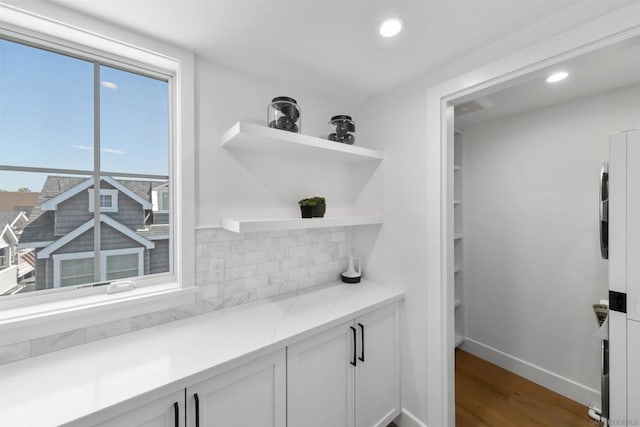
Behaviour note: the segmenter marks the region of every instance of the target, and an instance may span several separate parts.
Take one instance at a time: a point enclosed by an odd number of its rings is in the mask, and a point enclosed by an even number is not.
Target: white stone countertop
[[[0,366],[0,427],[54,426],[71,422],[142,395],[159,398],[224,370],[237,366],[357,316],[403,298],[402,291],[365,281],[356,285],[334,284],[294,295],[262,300],[110,338]]]

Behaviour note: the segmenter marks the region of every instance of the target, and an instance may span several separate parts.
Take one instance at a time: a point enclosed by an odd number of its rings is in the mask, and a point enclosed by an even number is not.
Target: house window
[[[106,280],[112,280],[138,276],[139,265],[138,254],[125,254],[123,255],[114,255],[106,257]]]
[[[62,260],[59,264],[59,286],[69,286],[82,284],[92,282],[94,278],[94,271],[93,267],[94,265],[93,258],[82,258],[76,259]]]
[[[41,290],[64,288],[123,278],[136,278],[138,287],[161,282],[174,273],[173,256],[173,230],[169,222],[170,214],[169,188],[173,185],[173,177],[169,175],[173,140],[171,129],[172,75],[152,67],[141,68],[109,55],[96,55],[43,41],[41,45],[0,38],[0,112],[0,190],[40,193],[31,210],[29,221],[19,237],[18,246],[21,250],[33,249],[35,273],[17,278],[11,294],[34,294]],[[164,192],[159,201],[164,215],[154,215],[154,195],[157,188]],[[99,194],[95,201],[95,188]]]
[[[118,190],[101,189],[99,203],[101,212],[118,212]],[[93,188],[88,190],[89,196],[89,201],[88,206],[89,212],[94,212],[94,192]]]

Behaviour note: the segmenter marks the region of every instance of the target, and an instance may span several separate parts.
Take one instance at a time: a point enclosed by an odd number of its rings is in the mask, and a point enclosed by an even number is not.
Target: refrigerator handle
[[[608,228],[609,206],[608,183],[609,167],[608,163],[603,163],[600,174],[599,199],[599,233],[601,253],[603,259],[608,259]]]

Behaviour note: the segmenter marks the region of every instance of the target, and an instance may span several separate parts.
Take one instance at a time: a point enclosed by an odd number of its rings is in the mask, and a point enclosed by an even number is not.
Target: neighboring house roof
[[[54,236],[55,220],[55,210],[47,210],[54,208],[62,201],[82,191],[92,187],[94,179],[52,175],[47,177],[42,189],[37,203],[31,213],[28,226],[24,228],[20,237],[20,247],[24,248],[31,247],[46,247],[65,236]],[[144,209],[150,210],[152,208],[151,199],[152,188],[158,184],[150,181],[128,180],[118,180],[104,176],[103,181],[118,189],[140,203]],[[114,222],[138,235],[146,240],[145,235],[156,235],[160,232],[152,229],[157,226],[146,229],[133,231],[127,227],[110,218]],[[168,239],[169,230],[167,224],[164,234]]]
[[[47,258],[54,252],[72,241],[88,230],[94,227],[95,220],[91,219],[62,237],[37,253],[37,258],[40,259]],[[155,247],[155,243],[138,234],[138,233],[105,214],[100,214],[100,222],[108,225],[121,233],[143,245],[148,249],[152,249]]]
[[[149,197],[149,190],[151,186],[150,182],[135,181],[118,181],[110,177],[102,177],[101,180],[107,182],[113,187],[124,193],[129,197],[142,205],[143,209],[151,209],[152,207]],[[55,210],[60,203],[93,186],[93,178],[88,178],[82,182],[48,199],[40,204],[40,210],[44,211]],[[129,188],[127,182],[134,188]],[[138,191],[144,192],[140,195]]]

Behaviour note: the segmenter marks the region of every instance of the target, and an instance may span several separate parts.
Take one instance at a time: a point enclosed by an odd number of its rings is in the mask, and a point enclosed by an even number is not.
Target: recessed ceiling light
[[[562,71],[563,72],[559,72],[549,75],[546,80],[547,83],[555,83],[561,81],[565,79],[569,76],[569,73]]]
[[[379,28],[379,32],[381,36],[386,38],[393,37],[400,33],[402,31],[404,22],[401,18],[393,17],[394,18],[389,18],[383,21]]]

